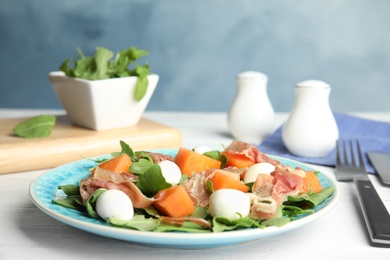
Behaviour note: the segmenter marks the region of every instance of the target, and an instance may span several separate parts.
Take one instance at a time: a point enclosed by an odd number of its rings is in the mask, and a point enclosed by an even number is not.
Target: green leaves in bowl
[[[82,51],[78,48],[79,57],[74,59],[74,68],[70,67],[71,57],[62,63],[59,69],[65,73],[68,77],[79,78],[90,80],[98,80],[116,78],[134,76],[138,76],[137,84],[135,90],[134,97],[138,102],[143,98],[146,93],[148,84],[148,79],[147,77],[150,73],[150,69],[148,64],[140,65],[135,62],[141,57],[149,54],[147,51],[139,49],[134,46],[117,53],[114,59],[114,52],[102,47],[97,47],[94,56],[85,56]],[[132,64],[132,68],[128,67]]]

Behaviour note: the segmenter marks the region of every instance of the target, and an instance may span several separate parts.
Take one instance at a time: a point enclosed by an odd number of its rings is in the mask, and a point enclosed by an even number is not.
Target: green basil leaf
[[[50,136],[56,121],[56,117],[52,115],[39,115],[27,120],[20,123],[13,129],[13,133],[18,136],[26,138],[41,138]]]

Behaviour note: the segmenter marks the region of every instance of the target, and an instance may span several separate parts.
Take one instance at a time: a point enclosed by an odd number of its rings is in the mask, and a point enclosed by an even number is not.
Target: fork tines
[[[360,145],[358,140],[338,140],[336,143],[336,176],[337,180],[342,181],[352,181],[355,174],[361,173],[365,173],[364,163]]]

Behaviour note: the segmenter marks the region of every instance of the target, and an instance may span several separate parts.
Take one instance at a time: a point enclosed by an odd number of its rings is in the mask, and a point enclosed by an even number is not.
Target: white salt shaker
[[[238,75],[236,80],[237,86],[237,90],[235,98],[228,113],[228,126],[231,133],[236,140],[246,142],[257,145],[273,130],[275,114],[267,93],[267,87],[268,77],[263,73],[251,71],[247,71]]]
[[[289,117],[282,130],[282,139],[287,149],[292,153],[300,156],[311,157],[325,157],[334,149],[339,135],[337,125],[329,104],[329,97],[331,89],[330,85],[322,81],[316,80],[309,80],[298,83],[295,87],[295,102]]]

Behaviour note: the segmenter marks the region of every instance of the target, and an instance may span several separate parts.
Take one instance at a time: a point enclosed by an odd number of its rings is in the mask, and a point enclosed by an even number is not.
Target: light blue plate
[[[147,232],[115,227],[109,225],[103,221],[97,220],[89,217],[78,211],[66,208],[52,203],[52,199],[56,198],[59,185],[70,184],[76,184],[82,179],[89,176],[89,169],[97,164],[92,161],[84,159],[55,168],[36,179],[30,186],[30,194],[33,201],[37,207],[50,216],[63,223],[82,230],[99,235],[116,239],[152,246],[172,248],[208,248],[242,243],[257,239],[275,235],[295,229],[311,222],[327,213],[335,207],[339,198],[339,191],[334,180],[325,174],[320,172],[319,177],[323,187],[332,186],[336,186],[336,191],[331,197],[315,208],[315,213],[301,217],[281,227],[268,227],[264,229],[250,229],[235,231],[216,233],[185,233]],[[294,167],[298,166],[307,170],[312,169],[307,166],[298,162],[278,157],[271,156],[284,164]],[[152,151],[172,155],[176,155],[177,149],[152,150]]]

